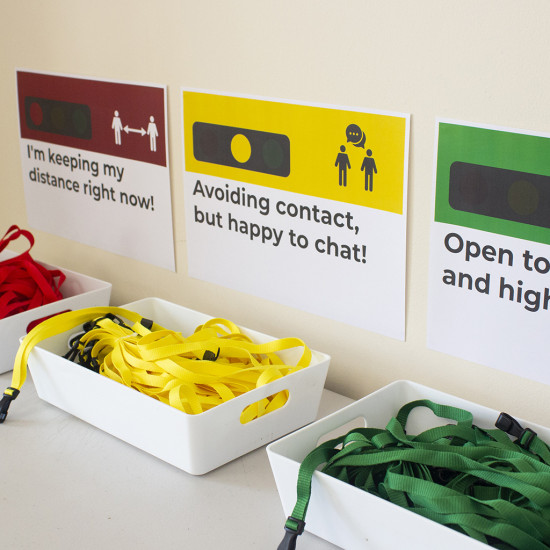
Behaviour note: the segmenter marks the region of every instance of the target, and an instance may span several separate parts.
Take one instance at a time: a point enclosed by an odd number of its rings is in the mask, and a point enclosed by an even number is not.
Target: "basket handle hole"
[[[287,403],[289,396],[288,390],[283,390],[251,404],[244,408],[240,416],[240,420],[241,424],[246,424],[283,407]]]

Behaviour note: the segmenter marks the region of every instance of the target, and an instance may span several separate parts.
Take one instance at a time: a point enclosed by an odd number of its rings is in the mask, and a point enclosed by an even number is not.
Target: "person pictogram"
[[[339,169],[339,186],[347,186],[347,170],[351,168],[351,166],[348,155],[345,153],[346,149],[343,144],[340,148],[340,152],[337,156],[335,164]]]
[[[369,148],[366,152],[366,155],[361,166],[361,171],[365,171],[365,191],[373,191],[373,177],[374,173],[377,173],[377,170],[374,158],[372,158],[372,152]]]
[[[119,114],[118,110],[114,110],[114,116],[112,122],[112,129],[114,130],[115,138],[115,144],[120,145],[121,145],[121,132],[123,128],[122,122],[120,117]]]
[[[158,136],[158,132],[157,127],[154,121],[154,117],[150,115],[150,121],[148,125],[147,131],[147,135],[149,135],[150,139],[150,147],[151,151],[155,152],[156,150],[156,139]]]

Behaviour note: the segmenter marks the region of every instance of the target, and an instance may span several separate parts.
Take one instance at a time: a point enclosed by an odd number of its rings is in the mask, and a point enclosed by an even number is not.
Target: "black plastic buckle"
[[[295,550],[296,547],[297,537],[303,533],[305,527],[305,523],[303,520],[299,520],[291,516],[289,516],[286,522],[291,521],[297,524],[297,528],[295,529],[290,528],[286,523],[285,526],[285,534],[283,539],[276,550]]]
[[[220,352],[220,348],[218,348],[218,350],[216,354],[215,353],[209,350],[205,350],[202,360],[215,362],[219,358]]]
[[[6,419],[9,407],[12,401],[16,399],[20,392],[20,390],[12,387],[8,387],[4,393],[2,398],[0,401],[0,423],[3,423]],[[11,390],[11,394],[5,392],[9,391],[7,390]]]
[[[79,352],[78,347],[80,343],[80,338],[86,334],[85,332],[80,332],[73,335],[69,338],[68,345],[69,349],[63,357],[65,359],[70,361],[77,362],[75,360]]]
[[[152,329],[154,322],[153,320],[145,318],[142,318],[140,322],[140,324],[149,330],[153,330]]]
[[[537,436],[536,432],[529,428],[523,428],[511,415],[501,412],[495,424],[497,428],[517,438],[516,443],[524,449],[528,449],[533,439]],[[523,438],[526,433],[530,434],[523,442]]]

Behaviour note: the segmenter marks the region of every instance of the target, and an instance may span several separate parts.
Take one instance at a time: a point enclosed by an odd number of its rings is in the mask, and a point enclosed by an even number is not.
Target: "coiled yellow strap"
[[[198,414],[244,393],[309,365],[311,361],[311,350],[299,338],[286,338],[255,345],[233,322],[222,319],[212,319],[200,326],[188,337],[155,324],[142,323],[142,316],[126,309],[111,307],[97,307],[64,313],[43,322],[32,330],[23,340],[16,357],[11,386],[5,392],[0,407],[0,423],[5,419],[9,405],[17,396],[25,381],[28,356],[33,347],[46,338],[69,331],[95,320],[94,327],[79,338],[78,347],[80,354],[88,353],[98,364],[101,374],[190,414]],[[284,391],[251,405],[244,410],[240,421],[244,423],[282,406],[288,398],[288,393]],[[302,353],[295,365],[285,365],[276,352],[298,347],[302,349]],[[119,324],[105,315],[115,316],[131,322],[131,326]]]

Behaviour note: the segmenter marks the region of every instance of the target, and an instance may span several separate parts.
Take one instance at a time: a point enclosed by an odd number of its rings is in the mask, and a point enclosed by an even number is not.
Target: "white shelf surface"
[[[30,376],[18,397],[11,405],[7,419],[0,427],[0,523],[2,530],[3,547],[24,550],[51,548],[58,550],[136,549],[161,548],[202,548],[206,550],[221,548],[225,550],[276,549],[284,534],[284,516],[265,448],[260,448],[202,476],[190,475],[58,409],[39,399]],[[319,419],[349,404],[352,400],[324,389],[319,412]],[[337,547],[306,532],[297,540],[299,550],[331,550]],[[0,393],[11,384],[11,371],[0,375]]]

